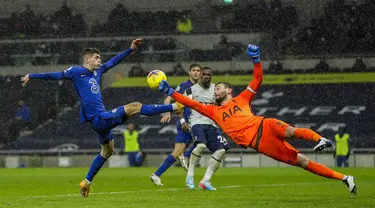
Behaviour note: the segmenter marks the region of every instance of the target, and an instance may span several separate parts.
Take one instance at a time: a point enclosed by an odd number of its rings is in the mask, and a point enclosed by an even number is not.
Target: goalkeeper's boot
[[[216,188],[213,187],[209,181],[201,181],[199,185],[201,189],[202,188],[204,190],[216,191]]]
[[[84,197],[88,197],[90,189],[90,182],[85,179],[84,180],[80,182],[79,186],[80,190],[80,194]]]
[[[354,194],[358,193],[357,192],[355,181],[355,178],[352,176],[345,176],[343,180],[344,183],[348,188],[350,192],[350,193]]]
[[[333,146],[332,141],[329,140],[325,138],[321,138],[319,141],[319,143],[314,147],[314,151],[316,152],[320,152],[324,149],[327,148],[331,148]]]
[[[188,171],[188,162],[187,158],[186,158],[182,155],[181,155],[177,157],[179,158],[179,159],[182,167],[186,170],[184,171]]]
[[[160,177],[154,174],[153,173],[150,177],[150,179],[155,185],[160,186],[164,186],[161,182],[161,181]]]
[[[186,187],[189,189],[194,189],[195,187],[194,182],[194,178],[191,176],[187,176],[186,179]]]

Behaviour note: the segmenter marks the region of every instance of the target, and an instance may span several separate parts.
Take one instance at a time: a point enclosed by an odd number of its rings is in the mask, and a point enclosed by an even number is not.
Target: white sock
[[[224,156],[226,151],[224,149],[220,149],[220,150],[215,151],[210,159],[208,163],[208,167],[205,174],[203,179],[201,180],[204,182],[209,182],[214,173],[215,173],[220,166],[222,160]]]
[[[196,147],[194,149],[191,155],[189,160],[189,164],[187,176],[193,177],[194,175],[195,167],[198,163],[199,164],[200,159],[203,154],[203,153],[206,148],[205,144],[201,143],[198,143]]]
[[[175,103],[173,103],[172,106],[173,111],[177,110],[177,104]]]
[[[86,179],[85,179],[89,186],[90,184],[91,186],[91,181],[90,181]]]

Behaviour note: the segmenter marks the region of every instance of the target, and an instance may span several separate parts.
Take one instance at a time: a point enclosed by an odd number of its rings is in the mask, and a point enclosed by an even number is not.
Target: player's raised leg
[[[276,121],[279,123],[287,125],[284,135],[285,138],[293,138],[302,139],[310,141],[319,142],[314,148],[314,151],[319,152],[326,148],[331,148],[332,146],[332,142],[329,140],[323,137],[317,133],[310,129],[304,128],[296,128],[288,125],[281,121]]]
[[[98,172],[101,168],[105,162],[113,153],[114,149],[114,145],[113,136],[110,130],[123,123],[127,119],[134,115],[139,113],[145,115],[150,115],[148,116],[159,114],[164,112],[177,111],[183,108],[177,104],[161,105],[145,105],[137,102],[133,102],[121,107],[116,108],[111,111],[101,113],[94,119],[90,123],[91,127],[96,131],[99,136],[99,141],[102,149],[100,154],[95,157],[90,168],[85,180],[82,181],[79,186],[82,196],[87,197],[89,193],[91,183],[94,177]]]
[[[128,118],[138,113],[142,115],[151,116],[159,114],[166,112],[171,112],[175,111],[176,112],[180,112],[183,108],[183,106],[177,102],[172,104],[162,105],[158,105],[154,104],[152,105],[148,105],[137,102],[133,102],[128,104],[124,105],[124,109]]]
[[[113,154],[114,150],[114,140],[112,139],[106,144],[101,144],[101,152],[94,159],[87,175],[85,179],[79,184],[80,190],[80,192],[83,197],[87,197],[89,193],[90,189],[91,182],[92,182],[94,177],[98,172],[101,168],[107,159]]]
[[[267,125],[273,132],[277,137],[282,138],[293,139],[291,138],[297,139],[301,139],[309,141],[320,142],[314,147],[314,151],[320,152],[321,151],[326,148],[328,148],[332,147],[332,142],[310,129],[304,128],[299,128],[293,127],[286,123],[280,120],[276,119],[266,119],[263,121],[267,121]]]
[[[285,132],[285,137],[291,136],[291,132],[285,131],[287,128],[285,123],[281,121],[274,119],[264,119],[260,131],[261,136],[257,136],[254,148],[258,151],[276,160],[292,165],[301,167],[308,171],[313,173],[324,177],[338,180],[342,180],[348,187],[351,193],[356,193],[356,187],[354,181],[354,177],[345,175],[341,173],[335,171],[321,164],[315,162],[309,159],[305,156],[299,153],[300,152],[282,138],[282,136]]]
[[[308,158],[304,155],[298,153],[297,158],[298,163],[297,165],[313,173],[324,177],[343,181],[344,183],[348,188],[351,193],[356,194],[357,190],[356,189],[355,179],[353,176],[345,175],[341,173],[335,171],[319,163],[313,161]]]

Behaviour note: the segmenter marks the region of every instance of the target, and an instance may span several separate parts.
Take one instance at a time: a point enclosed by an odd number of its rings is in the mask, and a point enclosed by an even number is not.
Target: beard
[[[215,100],[216,104],[220,105],[223,100],[226,99],[226,95],[222,95],[217,98],[215,98]]]

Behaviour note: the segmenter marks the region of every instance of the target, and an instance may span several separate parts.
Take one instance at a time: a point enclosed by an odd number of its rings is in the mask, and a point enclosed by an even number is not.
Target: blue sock
[[[187,149],[189,150],[184,153],[184,157],[185,157],[189,158],[195,147],[193,144],[189,149]]]
[[[172,155],[169,155],[164,161],[162,165],[159,168],[154,174],[160,177],[167,169],[173,165],[176,160]]]
[[[102,167],[106,160],[102,155],[98,154],[94,159],[87,175],[86,178],[88,181],[92,182],[92,181],[94,177],[101,168]]]
[[[151,116],[166,112],[170,112],[174,110],[173,109],[172,104],[167,104],[169,105],[142,105],[140,112],[140,114],[144,115]]]

